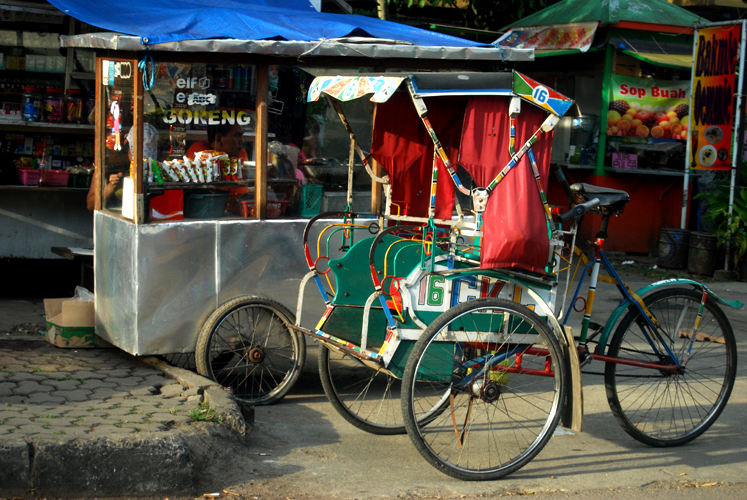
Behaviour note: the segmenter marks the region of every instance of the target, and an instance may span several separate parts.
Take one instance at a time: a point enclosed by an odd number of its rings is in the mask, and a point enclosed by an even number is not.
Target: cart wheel
[[[405,434],[405,429],[401,413],[400,392],[401,381],[385,371],[365,364],[361,361],[339,351],[320,346],[318,363],[320,376],[325,393],[333,406],[343,418],[356,427],[369,433],[382,435]]]
[[[338,350],[320,346],[318,361],[320,378],[326,395],[333,406],[344,419],[361,430],[378,435],[389,435],[404,434],[406,431],[401,409],[402,405],[400,400],[401,380],[385,370],[365,363]],[[443,390],[441,398],[434,398],[435,402],[430,412],[423,412],[418,416],[420,425],[425,425],[448,407],[448,392]],[[425,391],[427,387],[422,387],[418,384],[419,390]]]
[[[222,305],[208,318],[199,335],[196,350],[196,365],[198,373],[229,389],[240,402],[256,405],[270,405],[282,399],[297,380],[305,362],[306,348],[301,334],[285,325],[294,324],[294,316],[280,303],[262,297],[244,296],[232,300]]]

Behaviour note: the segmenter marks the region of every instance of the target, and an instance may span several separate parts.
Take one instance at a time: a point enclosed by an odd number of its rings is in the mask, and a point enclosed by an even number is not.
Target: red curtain
[[[498,185],[490,196],[484,216],[481,262],[481,268],[518,268],[543,274],[548,260],[549,242],[546,220],[542,203],[527,154],[521,160]],[[469,98],[466,108],[461,143],[460,162],[479,186],[486,187],[510,160],[509,147],[510,132],[508,113],[509,98],[495,96]],[[523,101],[521,112],[516,119],[516,152],[531,137],[547,116],[546,112]],[[532,147],[538,166],[543,188],[547,189],[552,140],[552,134],[542,134]]]
[[[404,92],[397,92],[385,103],[377,104],[372,143],[372,155],[390,177],[393,201],[408,204],[407,215],[422,217],[428,216],[433,156],[433,143],[416,111],[409,95]],[[465,99],[435,98],[425,100],[428,111],[428,117],[451,162],[458,158],[464,111],[466,103]],[[437,187],[436,218],[451,219],[453,210],[455,187],[443,163],[438,159],[439,170]],[[392,213],[396,213],[396,208],[392,206]],[[404,204],[401,208],[403,214],[405,209]]]

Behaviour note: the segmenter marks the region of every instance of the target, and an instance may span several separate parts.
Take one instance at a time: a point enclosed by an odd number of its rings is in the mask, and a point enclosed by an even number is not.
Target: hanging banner
[[[606,135],[611,136],[627,136],[643,138],[685,140],[689,129],[689,111],[690,83],[686,81],[661,81],[617,75],[611,75],[608,117]]]
[[[731,25],[723,25],[707,28],[702,28],[697,31],[695,54],[695,65],[693,71],[693,83],[690,143],[690,167],[696,169],[719,170],[727,170],[731,168],[731,158],[734,120],[736,112],[734,105],[734,97],[737,91],[735,79],[740,54],[739,45],[742,23]]]
[[[576,49],[584,53],[590,48],[598,23],[593,21],[586,23],[576,23],[534,27],[524,27],[509,30],[506,34],[492,43],[498,47],[521,48],[533,48],[537,50],[563,50]]]

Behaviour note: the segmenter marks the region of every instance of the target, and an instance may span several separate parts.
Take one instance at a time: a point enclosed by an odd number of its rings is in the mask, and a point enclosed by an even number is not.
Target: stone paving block
[[[14,416],[4,419],[5,421],[2,426],[6,428],[11,427],[17,427],[21,425],[24,425],[30,421],[30,418],[18,416]]]
[[[130,375],[130,369],[126,368],[117,368],[119,369],[103,370],[101,371],[107,374],[107,379],[123,378]]]
[[[118,425],[111,424],[107,424],[93,427],[89,429],[88,435],[92,438],[98,438],[114,436],[120,436],[126,434],[132,433],[134,431],[132,429],[128,429],[124,427],[124,423],[114,423]]]
[[[34,393],[44,392],[48,393],[51,389],[47,386],[45,386],[36,381],[30,380],[22,380],[13,391],[16,395],[20,395],[27,396]]]
[[[11,404],[23,404],[26,398],[25,396],[19,395],[12,395],[14,396],[9,396],[3,397],[0,401],[1,403],[6,404],[6,403]]]
[[[89,417],[84,420],[79,422],[79,425],[90,428],[101,425],[110,425],[117,422],[118,418],[116,417]]]
[[[79,426],[70,426],[60,430],[64,436],[69,437],[84,437],[89,435],[92,429],[88,428]]]
[[[58,404],[53,402],[54,403],[43,403],[23,405],[23,409],[31,414],[40,414],[38,413],[47,414],[51,413],[56,414],[63,414],[68,408],[62,407]]]
[[[11,382],[5,381],[7,382],[0,382],[0,398],[3,398],[5,396],[10,396],[14,394],[12,390],[18,386],[15,382]]]
[[[83,382],[79,386],[80,389],[87,389],[91,390],[103,387],[113,388],[117,386],[115,383],[110,382],[100,379],[83,379]]]
[[[59,371],[64,368],[60,365],[52,363],[44,364],[39,364],[33,363],[32,366],[39,369],[43,372],[57,372]]]
[[[49,380],[44,382],[42,384],[51,386],[57,390],[64,391],[71,391],[77,389],[81,384],[79,381],[72,379],[68,380],[64,380],[60,381],[56,380]]]
[[[138,398],[143,398],[153,396],[155,389],[151,386],[140,386],[128,391],[132,396]],[[0,384],[0,388],[3,386]]]
[[[28,494],[29,481],[30,477],[30,466],[29,447],[27,443],[21,439],[4,439],[0,444],[0,483],[3,496],[8,497],[15,497],[26,498]]]
[[[192,418],[187,414],[185,413],[180,413],[172,416],[172,420],[174,421],[175,425],[179,425],[188,424],[193,422]]]
[[[59,396],[55,396],[49,393],[36,392],[25,398],[24,402],[29,404],[44,403],[53,403],[62,404],[66,403],[66,398]]]
[[[120,393],[121,391],[115,388],[107,387],[100,387],[92,391],[91,399],[107,399]]]
[[[59,391],[58,394],[64,395],[65,399],[71,402],[75,402],[88,401],[93,391],[82,389],[70,391]]]
[[[81,418],[86,418],[92,415],[93,413],[90,408],[78,407],[77,407],[65,412],[63,417],[70,419],[75,420],[80,417]]]
[[[17,371],[12,377],[13,380],[18,382],[27,381],[31,381],[40,382],[48,380],[47,374],[37,373],[31,372],[28,368],[24,367],[22,371]]]
[[[52,427],[52,424],[48,423],[36,422],[28,422],[21,425],[17,425],[18,429],[17,433],[20,435],[30,436],[41,433],[47,432],[47,429]],[[48,426],[45,428],[44,426]]]
[[[188,389],[183,391],[181,395],[181,396],[185,396],[187,397],[196,395],[200,395],[203,391],[200,388],[196,387],[189,387]]]
[[[161,432],[168,431],[169,428],[159,423],[130,423],[123,425],[123,429],[124,428],[132,429],[133,432],[138,433],[146,433]]]
[[[180,384],[171,384],[165,386],[161,388],[161,394],[163,397],[170,398],[180,396],[184,389]]]
[[[129,393],[123,393],[127,395],[124,397],[122,392],[107,399],[111,409],[115,409],[124,408],[128,409],[141,404],[137,398],[132,397]]]
[[[144,384],[155,386],[163,386],[166,382],[172,380],[160,373],[153,373],[155,374],[148,375],[144,377]]]
[[[23,362],[9,361],[11,362],[4,363],[4,368],[2,369],[8,372],[15,372],[15,374],[24,373],[28,372],[26,367],[25,367]]]
[[[108,375],[100,371],[91,371],[84,369],[73,372],[74,378],[81,378],[85,380],[94,379],[104,380],[108,378]]]
[[[131,369],[131,375],[136,376],[144,377],[158,373],[160,373],[159,371],[149,366],[136,366]]]
[[[132,388],[140,386],[146,386],[143,381],[143,377],[129,377],[118,380],[119,385],[126,388]]]

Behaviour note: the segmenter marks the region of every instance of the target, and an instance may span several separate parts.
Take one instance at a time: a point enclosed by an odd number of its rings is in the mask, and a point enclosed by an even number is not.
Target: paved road
[[[372,436],[351,426],[339,416],[327,401],[315,371],[315,347],[310,347],[305,373],[290,395],[276,406],[256,407],[254,427],[245,441],[217,438],[198,464],[199,478],[189,496],[165,495],[172,500],[219,492],[222,498],[272,500],[276,499],[453,498],[489,497],[533,493],[544,494],[553,499],[572,495],[576,498],[604,498],[633,497],[670,498],[674,493],[683,498],[745,498],[747,490],[747,369],[744,360],[747,349],[747,310],[727,310],[736,334],[741,361],[738,376],[729,404],[716,424],[704,435],[692,443],[679,448],[653,449],[639,443],[623,432],[609,411],[601,376],[584,375],[585,416],[583,432],[576,434],[562,432],[555,436],[535,460],[508,478],[493,482],[461,482],[444,475],[426,463],[414,449],[407,436]],[[710,283],[715,291],[729,298],[747,299],[747,283]],[[601,285],[594,312],[602,316],[614,308],[618,300],[606,285]],[[635,288],[652,280],[636,272],[625,272],[624,278]]]
[[[620,496],[670,497],[672,488],[694,489],[683,498],[745,498],[747,472],[747,310],[726,310],[736,334],[741,362],[730,402],[717,422],[708,432],[690,444],[678,448],[654,449],[635,441],[622,430],[610,412],[601,376],[584,375],[585,419],[582,433],[555,435],[538,457],[524,468],[507,478],[493,482],[462,482],[447,477],[426,463],[415,450],[407,436],[375,436],[362,432],[345,422],[327,402],[315,373],[315,351],[310,349],[304,377],[291,394],[277,406],[255,408],[255,427],[247,444],[233,449],[231,462],[236,465],[208,471],[217,475],[203,493],[230,491],[252,498],[268,499],[277,498],[455,498],[554,492],[580,494],[582,498],[612,498],[600,493],[613,490]],[[712,289],[726,298],[747,300],[747,283],[711,282]],[[617,305],[618,299],[610,285],[601,284],[594,311],[602,317]],[[651,282],[651,278],[624,269],[624,279],[635,289]],[[603,365],[593,363],[587,368],[602,371]]]

